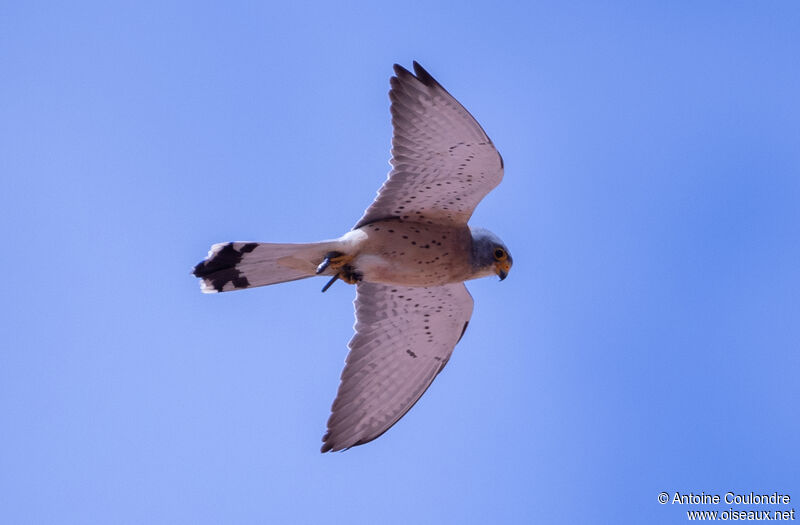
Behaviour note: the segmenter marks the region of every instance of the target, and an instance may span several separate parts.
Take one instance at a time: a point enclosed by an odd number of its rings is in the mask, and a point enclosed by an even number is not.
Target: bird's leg
[[[322,292],[327,291],[338,278],[349,284],[354,284],[361,281],[362,277],[361,273],[356,271],[349,263],[353,260],[353,256],[347,255],[340,252],[333,251],[326,254],[325,258],[318,266],[316,270],[317,275],[321,274],[330,268],[332,271],[337,272],[333,276],[323,288]]]
[[[343,266],[338,275],[340,279],[350,284],[355,284],[362,280],[362,274],[354,269],[351,265],[348,264]]]
[[[323,293],[327,291],[339,277],[338,273],[331,278],[321,290]]]
[[[325,257],[321,263],[317,266],[316,271],[317,276],[322,273],[327,269],[331,262],[331,259],[337,256],[342,254],[339,252],[329,252]]]
[[[336,273],[326,284],[321,290],[323,293],[329,289],[338,278],[349,284],[355,284],[361,281],[362,277],[361,273],[356,271],[349,265],[345,265],[340,272]]]
[[[337,271],[348,265],[348,264],[353,258],[353,256],[347,255],[341,252],[335,251],[327,253],[322,261],[316,269],[316,274],[321,274],[330,267],[332,270]]]

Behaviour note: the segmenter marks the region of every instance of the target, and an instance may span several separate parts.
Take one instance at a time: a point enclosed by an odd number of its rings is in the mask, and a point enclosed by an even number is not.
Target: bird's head
[[[471,228],[472,240],[471,264],[475,273],[474,277],[481,277],[494,274],[498,275],[501,281],[506,278],[513,264],[513,260],[511,255],[504,243],[494,233],[482,228]]]

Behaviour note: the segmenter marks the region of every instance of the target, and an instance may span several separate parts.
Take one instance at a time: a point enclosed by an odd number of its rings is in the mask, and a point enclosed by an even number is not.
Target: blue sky
[[[800,502],[798,405],[800,358],[800,8],[793,2],[644,2],[354,3],[4,2],[0,9],[0,154],[4,292],[0,296],[0,415],[0,521],[7,523],[681,523],[690,507],[657,503],[659,491],[787,493]],[[336,455],[317,452],[353,328],[352,288],[339,283],[323,296],[319,279],[208,297],[188,273],[213,243],[230,240],[308,241],[339,236],[355,223],[386,176],[391,133],[387,95],[392,64],[417,59],[478,118],[505,158],[506,179],[478,208],[471,222],[499,233],[515,257],[510,278],[469,283],[476,305],[469,329],[444,372],[406,418],[375,442]]]

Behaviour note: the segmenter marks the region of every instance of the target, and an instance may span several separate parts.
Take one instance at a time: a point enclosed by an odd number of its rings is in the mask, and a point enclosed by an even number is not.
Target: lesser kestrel
[[[277,244],[250,242],[230,242],[213,245],[207,258],[194,268],[194,275],[202,279],[202,291],[210,293],[243,289],[323,275],[331,277],[324,290],[338,279],[356,285],[356,328],[323,440],[322,452],[337,451],[369,442],[384,433],[411,408],[445,366],[470,319],[474,303],[463,281],[493,274],[505,279],[512,265],[512,257],[503,242],[488,230],[468,226],[468,221],[479,201],[503,179],[503,160],[477,120],[422,67],[414,61],[414,74],[395,64],[390,93],[393,132],[391,170],[378,195],[351,231],[334,240],[302,244]]]

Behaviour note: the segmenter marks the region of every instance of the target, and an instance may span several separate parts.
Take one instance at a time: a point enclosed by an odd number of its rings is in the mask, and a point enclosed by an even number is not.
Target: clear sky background
[[[3,2],[0,6],[0,191],[3,291],[0,295],[0,523],[682,523],[691,508],[730,509],[658,504],[659,491],[789,493],[800,511],[800,385],[800,6],[795,2],[233,2]],[[230,240],[309,241],[338,236],[354,225],[386,176],[391,132],[387,95],[392,64],[417,59],[478,118],[505,158],[505,181],[481,203],[471,221],[501,235],[516,261],[509,279],[470,282],[476,305],[470,327],[443,373],[409,415],[376,442],[341,453],[320,455],[319,448],[351,334],[353,288],[340,283],[321,295],[322,278],[215,296],[202,295],[190,271],[213,243]]]

